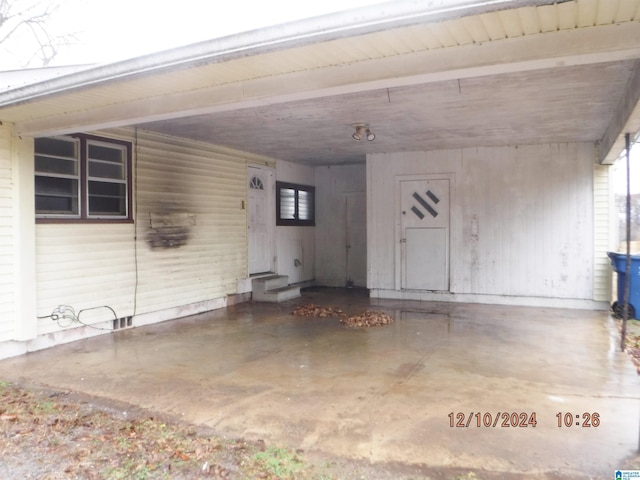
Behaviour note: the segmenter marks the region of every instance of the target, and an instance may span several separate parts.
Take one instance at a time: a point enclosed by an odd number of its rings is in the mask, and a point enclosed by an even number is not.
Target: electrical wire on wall
[[[39,319],[51,318],[55,322],[62,328],[65,328],[77,323],[86,327],[104,331],[113,331],[113,328],[103,328],[82,322],[81,317],[84,312],[102,309],[106,309],[110,310],[114,317],[114,321],[118,322],[118,317],[114,309],[108,305],[93,307],[82,309],[77,312],[75,310],[71,305],[60,305],[54,309],[50,315],[36,317]]]

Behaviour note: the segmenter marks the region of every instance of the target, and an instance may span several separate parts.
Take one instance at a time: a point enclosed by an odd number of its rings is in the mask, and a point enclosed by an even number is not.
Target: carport
[[[310,453],[363,460],[382,470],[389,464],[411,466],[409,479],[420,472],[427,478],[453,478],[450,469],[461,468],[475,473],[478,478],[609,478],[637,448],[639,419],[637,374],[624,353],[618,352],[614,322],[603,312],[392,300],[372,300],[356,290],[310,289],[299,299],[279,304],[247,303],[205,314],[80,341],[0,362],[0,379],[39,382],[61,391],[74,390],[136,405],[192,422],[212,426],[222,435],[284,445]],[[334,318],[293,317],[292,310],[305,302],[342,307],[350,315],[371,307],[391,314],[398,320],[391,325],[361,330],[346,329]],[[517,427],[511,426],[511,415],[518,416]],[[582,426],[586,419],[595,423],[590,427]],[[527,423],[520,424],[522,414],[526,414]],[[529,423],[534,412],[536,424]]]
[[[546,475],[610,475],[637,446],[638,416],[637,378],[625,355],[615,351],[615,327],[607,314],[612,276],[606,252],[612,246],[609,166],[623,149],[622,134],[640,131],[640,0],[439,1],[395,2],[204,42],[114,64],[98,66],[0,93],[0,358],[17,357],[0,363],[3,378],[24,378],[125,401],[211,425],[228,435],[265,439],[365,460]],[[56,138],[80,151],[96,145],[120,153],[122,216],[107,219],[84,206],[76,212],[47,211],[34,203],[51,193],[34,187],[34,178],[59,178],[33,166],[41,138]],[[292,308],[311,300],[355,310],[373,305],[394,315],[396,324],[352,332],[331,321],[291,317]],[[369,296],[340,291],[307,291],[301,299],[274,305],[250,303],[254,278],[275,272],[296,285],[368,287]],[[497,414],[536,412],[536,427],[493,427]],[[72,201],[89,203],[90,175],[74,172]],[[275,218],[282,188],[296,201],[295,218]],[[82,322],[55,322],[65,305],[86,313]],[[299,219],[300,194],[314,197],[315,216]],[[353,139],[359,125],[370,129],[376,139]],[[89,170],[91,159],[78,153],[72,160]],[[449,420],[461,413],[465,427],[449,427]],[[598,414],[599,426],[576,425]]]

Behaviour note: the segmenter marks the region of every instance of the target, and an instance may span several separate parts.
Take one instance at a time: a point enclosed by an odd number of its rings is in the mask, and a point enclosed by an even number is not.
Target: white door
[[[450,216],[449,179],[431,179],[427,180],[400,181],[401,237],[402,289],[438,291],[449,291],[449,240]]]
[[[273,170],[268,168],[248,166],[248,251],[249,275],[273,271],[274,230],[275,218],[275,200],[273,196]]]
[[[366,271],[367,253],[366,230],[366,197],[365,193],[350,193],[345,195],[346,223],[346,277],[347,285],[366,287],[367,281]]]

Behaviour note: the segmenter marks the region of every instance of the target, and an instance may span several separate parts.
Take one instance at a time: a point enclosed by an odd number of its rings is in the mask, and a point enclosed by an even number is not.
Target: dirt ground
[[[209,478],[227,479],[374,480],[390,479],[420,480],[565,480],[559,475],[517,475],[493,472],[443,469],[395,464],[376,465],[347,458],[331,458],[317,453],[286,449],[259,440],[255,442],[220,437],[206,427],[190,425],[173,418],[162,417],[135,407],[68,391],[56,391],[32,385],[18,385],[0,381],[0,478],[7,480],[110,479],[186,479]]]

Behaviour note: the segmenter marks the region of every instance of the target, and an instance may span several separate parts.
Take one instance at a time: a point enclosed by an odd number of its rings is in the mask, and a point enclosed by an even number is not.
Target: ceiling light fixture
[[[354,140],[359,141],[364,137],[369,141],[373,141],[376,137],[374,133],[372,132],[367,124],[355,124],[353,126],[356,130],[352,137]]]

